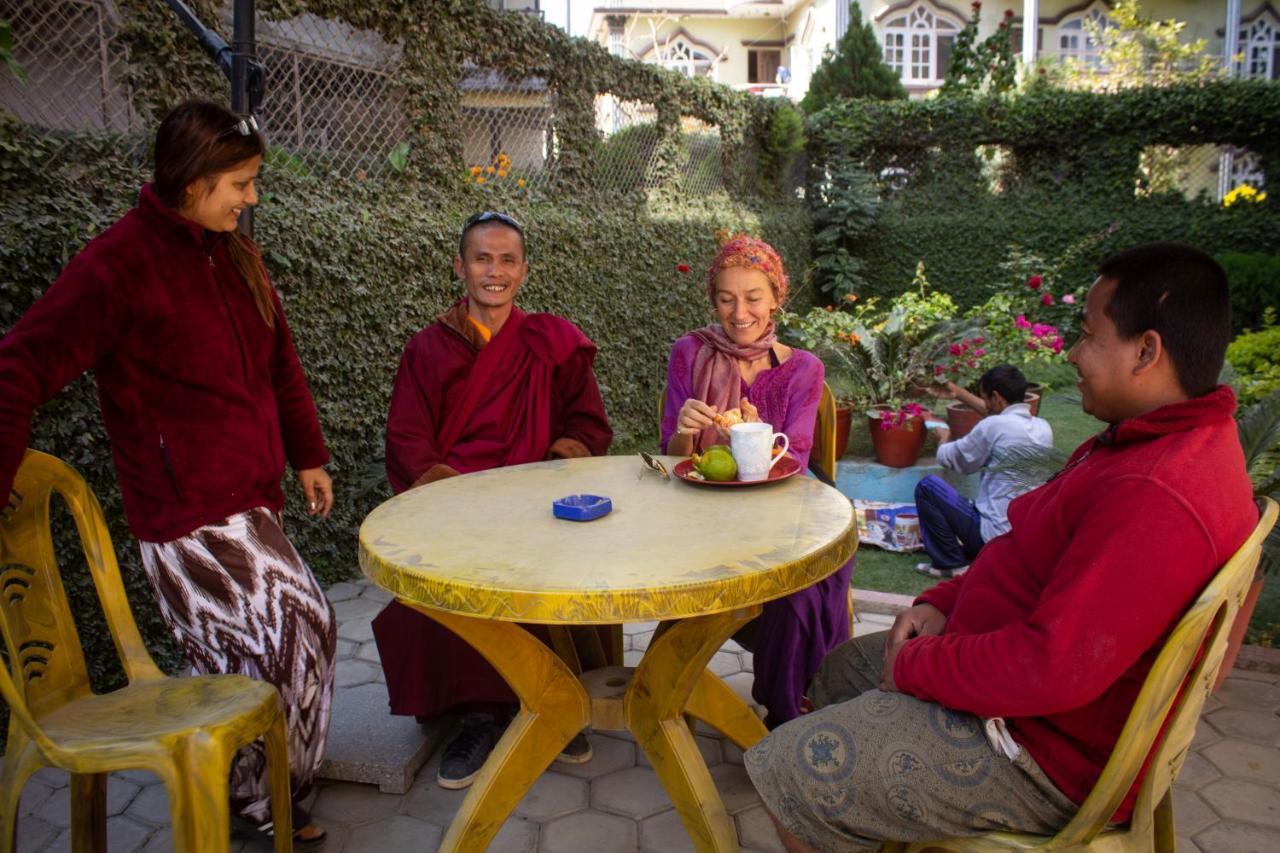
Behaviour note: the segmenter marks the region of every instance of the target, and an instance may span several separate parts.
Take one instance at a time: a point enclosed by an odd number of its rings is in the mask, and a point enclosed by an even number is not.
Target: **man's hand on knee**
[[[915,637],[938,635],[942,633],[946,622],[946,615],[931,604],[920,604],[905,610],[896,617],[885,643],[880,685],[881,689],[889,691],[896,691],[896,685],[893,674],[893,666],[899,652],[906,642]]]

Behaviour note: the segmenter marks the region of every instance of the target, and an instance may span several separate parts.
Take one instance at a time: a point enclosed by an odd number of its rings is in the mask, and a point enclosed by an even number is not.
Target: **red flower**
[[[979,0],[975,0],[971,4],[972,10],[976,11],[980,10],[981,6],[981,2]]]
[[[977,337],[972,339],[972,343],[976,346],[981,346],[985,341],[985,337]]]
[[[1014,12],[1010,9],[1006,9],[1003,16],[1007,19],[1013,18]]]
[[[691,271],[689,265],[683,263],[679,263],[676,268],[679,272],[683,274],[687,274]]]
[[[945,367],[939,365],[934,367],[934,375],[937,376],[945,374]]]
[[[1030,289],[1036,290],[1040,288],[1043,282],[1043,277],[1037,274],[1028,278],[1027,285]]]
[[[958,344],[952,344],[949,348],[949,353],[954,356],[960,355],[962,351],[962,347]]]
[[[1041,304],[1048,306],[1053,304],[1054,302],[1052,295],[1046,292],[1042,295],[1041,300]]]

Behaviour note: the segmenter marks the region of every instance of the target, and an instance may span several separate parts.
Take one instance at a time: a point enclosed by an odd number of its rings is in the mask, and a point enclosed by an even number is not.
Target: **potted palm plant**
[[[929,291],[922,264],[917,269],[915,288],[892,299],[884,309],[874,298],[842,310],[815,308],[805,316],[783,315],[778,321],[784,335],[817,354],[826,365],[828,381],[841,404],[848,407],[854,421],[862,412],[879,462],[899,468],[914,465],[925,441],[924,408],[911,399],[913,390],[930,384],[934,366],[953,338],[975,328],[973,320],[956,320],[957,308],[947,295]]]

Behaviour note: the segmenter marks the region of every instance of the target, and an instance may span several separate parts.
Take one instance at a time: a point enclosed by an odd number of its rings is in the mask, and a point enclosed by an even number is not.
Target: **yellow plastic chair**
[[[828,384],[824,380],[818,408],[810,457],[833,484],[836,480],[837,468],[836,441],[836,405],[834,396]],[[657,416],[659,445],[661,441],[662,420],[665,412],[665,404],[667,393],[667,385],[665,381],[657,400]],[[852,584],[848,593],[848,612],[850,631],[850,637],[854,636],[855,608]]]
[[[0,853],[14,850],[19,800],[24,783],[38,768],[55,767],[70,772],[72,845],[76,851],[106,850],[105,799],[107,772],[126,769],[148,770],[162,778],[169,796],[174,849],[180,853],[228,851],[230,838],[228,776],[235,751],[262,736],[267,749],[277,853],[293,850],[286,732],[279,694],[272,685],[235,674],[170,679],[158,669],[144,646],[129,606],[101,507],[81,476],[60,459],[28,449],[15,481],[13,493],[0,515],[0,626],[7,649],[7,666],[0,666],[0,693],[11,710],[6,751],[0,776]],[[50,500],[54,490],[62,496],[73,516],[87,564],[129,685],[110,693],[94,695],[53,548],[50,529]]]
[[[1277,502],[1264,497],[1260,502],[1261,518],[1256,528],[1236,554],[1221,569],[1178,623],[1155,661],[1100,778],[1073,819],[1053,837],[1007,832],[910,844],[889,841],[880,848],[884,853],[936,849],[955,851],[1026,850],[1129,851],[1174,851],[1176,842],[1171,786],[1189,750],[1199,716],[1223,659],[1229,630],[1254,575],[1263,541],[1277,520]],[[1110,827],[1106,824],[1125,797],[1149,753],[1153,757],[1139,790],[1130,824]],[[1152,746],[1167,720],[1167,731],[1162,741]]]

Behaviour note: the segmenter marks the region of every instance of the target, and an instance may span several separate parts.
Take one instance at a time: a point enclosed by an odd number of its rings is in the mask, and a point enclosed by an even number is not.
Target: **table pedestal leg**
[[[681,620],[654,638],[636,671],[624,700],[624,712],[629,726],[668,793],[698,850],[738,851],[735,830],[683,715],[688,711],[728,734],[740,746],[750,746],[768,733],[758,718],[752,726],[745,716],[755,717],[736,695],[706,671],[706,664],[727,638],[762,610],[759,605],[727,612]]]
[[[590,712],[587,694],[571,670],[543,643],[516,624],[437,611],[406,603],[450,629],[478,651],[501,674],[520,701],[521,709],[496,746],[467,793],[439,848],[443,851],[482,851],[487,847],[518,802],[569,741],[589,723]]]

